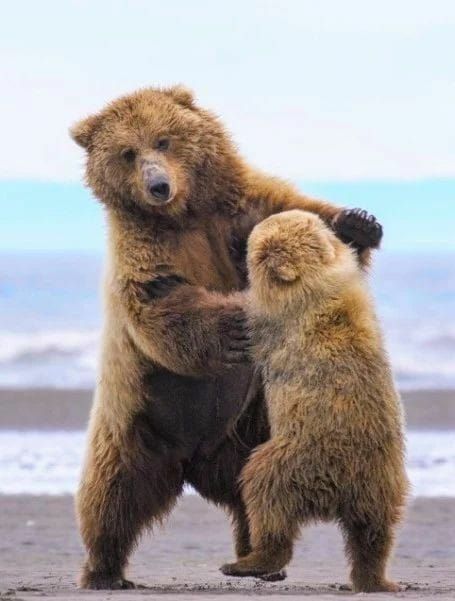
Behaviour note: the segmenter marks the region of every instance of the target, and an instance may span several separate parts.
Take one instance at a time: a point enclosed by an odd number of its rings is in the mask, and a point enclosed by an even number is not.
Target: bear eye
[[[130,164],[134,162],[136,157],[136,153],[134,149],[130,148],[126,148],[121,151],[121,156],[126,162]]]
[[[160,151],[164,151],[169,149],[170,143],[170,139],[165,137],[164,137],[157,139],[156,145],[156,149]]]

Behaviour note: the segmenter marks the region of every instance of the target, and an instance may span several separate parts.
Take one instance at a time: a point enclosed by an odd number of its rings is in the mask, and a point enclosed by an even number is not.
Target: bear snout
[[[151,196],[153,202],[160,204],[164,203],[170,200],[171,196],[171,184],[169,176],[164,169],[156,165],[147,164],[143,169],[144,184],[148,194]]]
[[[167,178],[162,176],[157,177],[152,179],[149,185],[149,191],[152,196],[159,200],[164,202],[168,200],[170,196],[170,186],[169,182]]]

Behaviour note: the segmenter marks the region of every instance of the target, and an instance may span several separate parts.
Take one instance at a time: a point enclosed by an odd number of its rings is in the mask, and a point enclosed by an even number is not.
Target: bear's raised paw
[[[357,208],[353,209],[342,210],[333,220],[332,225],[335,232],[343,242],[353,245],[356,249],[361,250],[380,247],[379,246],[383,236],[383,228],[373,215],[368,214],[368,211]]]

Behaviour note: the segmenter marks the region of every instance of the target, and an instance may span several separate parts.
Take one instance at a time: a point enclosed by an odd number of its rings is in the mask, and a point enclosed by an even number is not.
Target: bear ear
[[[288,252],[284,251],[281,244],[270,244],[265,247],[259,255],[259,260],[266,269],[270,277],[271,277],[275,280],[285,282],[292,282],[299,278],[298,268],[291,256]]]
[[[334,246],[328,239],[327,243],[321,251],[322,259],[323,257],[323,262],[326,264],[330,264],[334,262],[336,258],[336,251]]]
[[[194,95],[192,91],[184,86],[180,85],[176,85],[166,90],[166,93],[170,95],[177,103],[185,107],[185,108],[194,109],[195,107]]]
[[[337,255],[334,242],[331,238],[335,236],[331,232],[325,231],[325,225],[323,230],[320,232],[316,232],[314,239],[308,234],[308,240],[313,250],[316,248],[319,259],[323,265],[329,265],[335,261]]]
[[[296,266],[289,262],[283,261],[278,261],[274,264],[270,264],[270,270],[276,279],[280,280],[284,282],[292,282],[296,280],[299,275]]]
[[[101,115],[92,115],[73,125],[70,129],[70,136],[78,145],[85,149],[87,149],[90,145],[94,135],[101,123]]]

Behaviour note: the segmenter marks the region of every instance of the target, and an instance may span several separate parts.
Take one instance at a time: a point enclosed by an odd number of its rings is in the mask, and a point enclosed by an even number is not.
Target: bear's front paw
[[[336,234],[343,242],[353,245],[356,249],[361,250],[379,247],[383,234],[383,228],[373,215],[369,215],[366,210],[358,209],[341,210],[333,220],[332,226]]]
[[[250,360],[250,333],[247,315],[241,308],[231,313],[222,316],[219,322],[221,345],[221,360],[224,365],[230,367],[237,364],[241,364]]]

